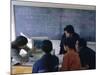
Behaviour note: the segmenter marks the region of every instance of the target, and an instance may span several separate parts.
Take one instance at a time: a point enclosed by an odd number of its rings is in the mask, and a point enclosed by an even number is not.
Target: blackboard
[[[16,36],[20,35],[21,32],[25,34],[26,36],[31,37],[47,36],[50,39],[54,40],[61,39],[61,37],[63,33],[63,29],[66,25],[70,24],[74,26],[76,32],[82,37],[83,37],[89,41],[95,41],[96,37],[95,39],[96,35],[95,37],[96,31],[96,18],[95,20],[96,15],[96,11],[94,10],[84,10],[74,9],[58,8],[42,7],[25,6],[23,6],[15,5],[14,8],[15,25],[15,30]]]

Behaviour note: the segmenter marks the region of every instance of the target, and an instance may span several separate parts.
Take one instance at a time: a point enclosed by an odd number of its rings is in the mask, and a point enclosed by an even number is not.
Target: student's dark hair
[[[46,53],[50,53],[52,50],[52,42],[49,40],[44,40],[42,43],[42,50]]]
[[[87,45],[86,40],[82,38],[80,38],[79,41],[79,47],[86,47]]]
[[[64,29],[64,31],[67,31],[69,33],[74,33],[74,27],[71,25],[67,25]]]
[[[69,47],[70,48],[74,48],[75,49],[76,40],[72,37],[69,37],[69,39],[68,37],[64,43],[64,45]]]
[[[17,36],[16,40],[13,42],[11,43],[14,45],[18,47],[21,46],[26,45],[28,42],[27,38],[23,36]]]

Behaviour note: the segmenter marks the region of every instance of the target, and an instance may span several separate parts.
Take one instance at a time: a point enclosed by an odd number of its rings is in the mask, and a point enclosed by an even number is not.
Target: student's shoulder
[[[75,51],[71,51],[67,53],[66,52],[65,57],[74,57],[78,56],[78,53]]]
[[[68,52],[64,54],[64,58],[68,58],[71,54],[72,53]]]
[[[78,57],[79,57],[79,53],[77,52],[75,52],[75,56]]]
[[[87,50],[88,48],[88,53],[92,55],[95,55],[96,54],[94,50],[88,47]]]
[[[41,65],[43,61],[39,60],[37,60],[33,65],[34,69],[35,68],[41,67]]]
[[[93,53],[94,53],[96,52],[92,49],[88,47],[85,47],[81,49],[80,52],[83,53],[90,53],[88,54]]]
[[[92,52],[96,52],[92,50],[94,49],[92,49],[88,47],[87,48],[88,50]]]

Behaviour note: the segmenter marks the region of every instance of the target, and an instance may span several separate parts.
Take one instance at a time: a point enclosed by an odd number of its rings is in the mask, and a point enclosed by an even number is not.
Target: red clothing
[[[73,50],[69,50],[64,56],[61,70],[64,71],[69,70],[67,71],[74,70],[79,70],[81,66],[80,61],[80,60],[79,56],[77,52],[74,51],[76,50],[71,49]]]

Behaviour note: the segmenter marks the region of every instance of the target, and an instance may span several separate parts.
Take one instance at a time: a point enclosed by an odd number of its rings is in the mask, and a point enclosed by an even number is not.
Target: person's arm
[[[22,49],[25,49],[27,52],[31,50],[27,45]]]
[[[27,50],[27,56],[29,56],[33,57],[31,48],[30,48],[27,46],[26,46],[23,48],[26,52]]]
[[[38,66],[37,62],[33,65],[32,69],[32,73],[38,73]]]
[[[59,69],[59,61],[58,57],[55,56],[55,71],[58,71]]]
[[[60,53],[58,54],[64,54],[65,53],[64,49],[63,44],[66,39],[66,37],[63,33],[60,44]]]
[[[16,50],[17,49],[12,49],[11,53],[12,61],[12,65],[19,64],[21,63],[21,58],[22,58]]]

